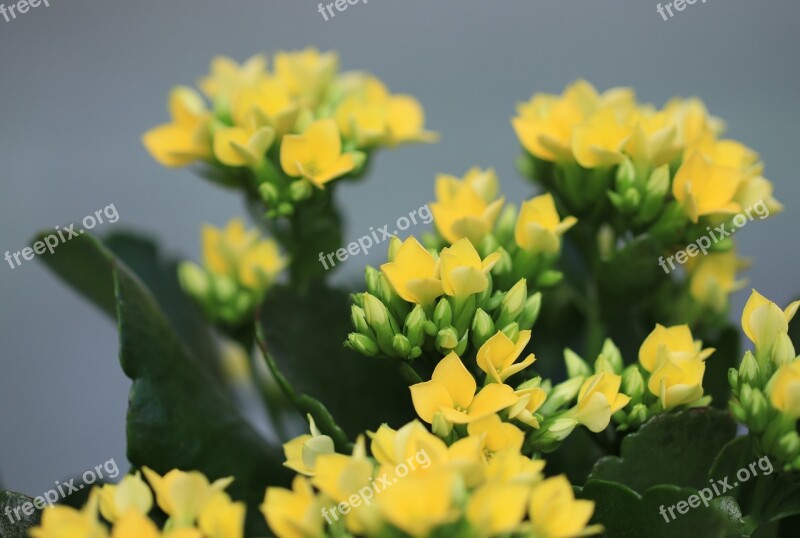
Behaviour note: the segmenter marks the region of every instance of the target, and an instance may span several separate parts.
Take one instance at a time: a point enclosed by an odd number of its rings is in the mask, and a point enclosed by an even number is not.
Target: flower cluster
[[[625,254],[638,248],[640,252],[673,255],[716,227],[726,224],[729,231],[733,216],[762,204],[768,215],[779,212],[782,206],[772,197],[772,184],[763,177],[763,165],[756,152],[737,141],[721,138],[723,123],[708,113],[704,104],[698,99],[673,99],[662,108],[639,103],[630,88],[613,88],[601,94],[586,81],[578,81],[566,88],[562,95],[538,94],[518,107],[518,115],[511,121],[526,155],[522,162],[523,171],[550,191],[564,207],[598,232],[598,245],[592,248],[582,245],[589,264],[595,254],[612,264],[615,254],[625,260]],[[714,313],[724,313],[728,306],[727,295],[739,288],[734,285],[736,272],[742,265],[733,252],[732,237],[710,243],[710,252],[728,255],[687,265],[686,291],[689,298]],[[618,285],[628,290],[637,285],[647,272],[640,277]],[[641,285],[652,288],[656,280]],[[660,278],[655,271],[651,278]]]
[[[735,417],[747,426],[750,432],[757,436],[761,450],[784,464],[787,469],[800,470],[800,437],[796,426],[800,417],[800,359],[789,336],[789,324],[800,306],[800,301],[795,301],[783,310],[753,289],[742,315],[742,328],[756,349],[746,352],[738,369],[730,369],[729,382],[733,391],[730,403],[730,408]]]
[[[382,146],[393,146],[400,143],[434,141],[437,135],[424,129],[424,111],[412,96],[391,94],[380,80],[364,72],[338,73],[339,60],[335,53],[307,49],[295,52],[278,52],[269,71],[266,56],[256,55],[240,65],[230,58],[218,57],[212,61],[211,72],[198,83],[203,95],[188,86],[173,89],[169,99],[170,122],[148,131],[143,138],[144,145],[155,159],[164,166],[179,167],[198,162],[205,164],[204,175],[221,184],[241,188],[250,193],[259,193],[272,215],[292,214],[296,203],[311,196],[313,188],[322,188],[333,179],[357,175],[365,167],[369,152]]]
[[[221,479],[211,483],[202,473],[173,470],[162,477],[145,466],[144,471],[149,487],[138,472],[127,476],[117,485],[109,484],[93,489],[86,505],[80,511],[63,505],[47,508],[43,513],[41,525],[29,531],[32,538],[213,538],[243,538],[246,507],[243,502],[234,502],[224,490],[231,484],[232,478]],[[162,532],[150,517],[154,507],[154,493],[158,506],[168,517]]]
[[[280,254],[277,244],[272,239],[263,239],[257,229],[246,229],[242,219],[234,218],[222,230],[206,224],[202,230],[202,248],[203,268],[191,262],[184,262],[179,267],[179,275],[182,286],[203,308],[209,319],[235,325],[247,317],[262,300],[267,290],[287,264],[287,260]]]
[[[290,538],[352,535],[359,536],[394,535],[399,531],[405,536],[502,536],[516,533],[547,538],[584,536],[601,532],[598,525],[587,526],[594,509],[594,502],[575,499],[571,485],[563,475],[545,479],[542,474],[545,462],[521,455],[522,436],[513,426],[485,419],[471,424],[468,436],[448,444],[428,431],[423,425],[415,421],[395,430],[386,425],[369,434],[371,457],[367,455],[365,439],[359,436],[351,455],[316,450],[318,436],[304,436],[286,444],[287,465],[297,469],[292,462],[299,448],[307,456],[300,475],[295,478],[292,489],[268,488],[262,509],[270,526],[279,538]]]

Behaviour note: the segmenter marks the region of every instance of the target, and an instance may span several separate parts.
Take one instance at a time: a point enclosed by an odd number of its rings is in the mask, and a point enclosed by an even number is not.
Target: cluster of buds
[[[732,390],[730,408],[734,416],[747,427],[757,440],[757,445],[760,450],[782,462],[787,469],[800,470],[800,437],[797,431],[797,423],[800,416],[800,359],[788,334],[788,325],[800,306],[800,301],[793,302],[784,310],[754,290],[742,313],[742,326],[747,337],[754,343],[755,351],[746,351],[738,369],[730,369],[728,377]]]
[[[240,65],[230,58],[218,57],[212,61],[210,73],[198,83],[202,94],[184,85],[173,90],[169,99],[171,122],[154,128],[144,135],[143,142],[152,156],[165,167],[181,167],[200,162],[204,166],[203,175],[220,184],[243,189],[248,195],[261,197],[271,216],[291,215],[295,205],[337,178],[358,176],[367,164],[369,153],[376,148],[408,142],[427,142],[436,140],[436,134],[424,130],[424,110],[412,96],[389,93],[383,83],[369,74],[357,72],[339,73],[339,60],[335,53],[309,49],[296,52],[279,52],[275,55],[273,69],[269,71],[266,56],[256,55]]]
[[[188,261],[181,263],[178,269],[179,278],[183,289],[201,305],[207,317],[211,320],[235,326],[247,320],[262,301],[266,292],[287,265],[287,260],[280,253],[277,245],[272,239],[263,239],[257,229],[246,230],[242,220],[237,218],[231,220],[223,230],[206,224],[202,231],[202,249],[203,267]]]
[[[472,168],[461,178],[448,175],[438,175],[436,182],[436,201],[429,203],[437,233],[426,236],[425,243],[430,248],[438,250],[461,239],[468,239],[483,256],[498,252],[501,257],[493,271],[498,287],[510,286],[524,277],[537,289],[555,284],[562,278],[562,274],[552,268],[559,256],[561,248],[561,237],[578,221],[573,217],[560,218],[553,197],[549,194],[540,195],[524,202],[519,209],[511,205],[505,206],[505,198],[499,195],[499,182],[493,169]]]
[[[613,268],[616,259],[643,254],[667,257],[676,255],[681,265],[697,254],[696,240],[704,253],[731,253],[733,246],[730,230],[737,227],[736,217],[752,219],[753,207],[762,219],[782,209],[773,196],[771,183],[762,176],[764,166],[756,152],[737,141],[721,138],[723,123],[709,114],[700,99],[673,99],[660,109],[638,101],[630,88],[614,88],[602,93],[583,80],[568,86],[562,95],[535,94],[529,102],[520,105],[512,124],[526,153],[520,164],[525,174],[546,187],[566,210],[581,219],[590,235],[599,237],[591,252],[583,245],[589,264],[598,255]],[[717,258],[713,264],[687,263],[688,276],[684,285],[686,297],[711,315],[724,315],[728,307],[727,296],[738,288],[734,275],[742,264],[733,254]],[[652,267],[629,280],[615,279],[615,286],[631,290],[647,276],[647,288],[669,280]],[[701,275],[695,278],[694,270],[702,265]],[[715,236],[713,231],[724,228],[728,231]]]
[[[482,258],[467,238],[461,239],[438,253],[427,251],[413,236],[403,242],[393,237],[389,249],[389,262],[382,265],[380,271],[370,267],[366,269],[367,291],[353,296],[352,319],[356,331],[349,335],[346,345],[366,355],[394,358],[411,363],[423,355],[440,357],[451,352],[471,355],[500,330],[515,343],[522,332],[530,329],[536,320],[541,304],[541,293],[530,293],[525,279],[521,279],[507,291],[494,290],[491,271],[500,258],[499,252]]]

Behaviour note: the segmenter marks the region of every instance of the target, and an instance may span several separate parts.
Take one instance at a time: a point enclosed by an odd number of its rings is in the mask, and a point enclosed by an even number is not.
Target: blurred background
[[[603,90],[616,85],[633,85],[641,99],[660,105],[674,95],[703,97],[711,112],[728,120],[728,134],[760,152],[786,212],[777,218],[751,223],[737,238],[741,254],[758,260],[746,275],[762,293],[782,304],[800,293],[799,265],[800,189],[795,161],[800,153],[800,123],[799,4],[794,0],[710,0],[689,6],[666,23],[656,11],[656,0],[506,0],[502,2],[471,0],[371,0],[353,5],[326,23],[313,0],[179,0],[163,1],[51,0],[7,23],[0,17],[0,252],[21,250],[37,231],[76,222],[113,202],[120,220],[95,229],[100,234],[131,228],[160,239],[169,254],[197,259],[199,252],[198,226],[205,221],[220,225],[244,211],[239,196],[210,185],[187,170],[167,170],[154,163],[139,141],[144,130],[167,120],[165,105],[168,91],[174,84],[192,84],[205,73],[212,55],[227,54],[241,61],[255,53],[312,46],[339,51],[343,69],[366,69],[384,80],[392,91],[414,94],[425,105],[428,127],[441,133],[441,143],[378,153],[369,180],[338,189],[339,201],[347,217],[348,242],[404,215],[432,199],[434,174],[445,172],[461,175],[472,165],[496,167],[507,199],[518,202],[535,192],[516,172],[515,159],[521,152],[509,122],[517,104],[539,91],[557,92],[580,76]],[[130,383],[118,367],[116,330],[112,322],[62,284],[36,260],[12,269],[3,261],[0,268],[0,481],[5,488],[37,496],[59,480],[115,458],[124,472],[126,400]],[[380,264],[386,253],[382,249],[343,262],[337,280],[357,280],[367,263]],[[734,297],[734,318],[749,295],[744,290]]]

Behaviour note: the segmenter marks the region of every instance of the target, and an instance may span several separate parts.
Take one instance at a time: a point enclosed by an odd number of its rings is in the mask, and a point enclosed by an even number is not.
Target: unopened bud
[[[577,377],[587,377],[593,374],[592,373],[591,368],[582,358],[569,348],[565,348],[564,352],[564,356],[568,377],[572,378]]]
[[[472,332],[472,341],[475,348],[480,349],[486,341],[490,338],[497,332],[493,321],[489,315],[480,308],[476,312],[471,326]]]
[[[448,353],[458,347],[459,339],[456,330],[452,327],[447,327],[439,331],[436,338],[436,346],[442,353]]]
[[[437,325],[439,327],[449,327],[452,323],[452,308],[447,297],[442,297],[439,301],[434,311],[433,320]]]

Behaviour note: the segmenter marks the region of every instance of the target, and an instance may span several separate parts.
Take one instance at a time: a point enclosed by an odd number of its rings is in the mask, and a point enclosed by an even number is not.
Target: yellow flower
[[[620,393],[621,376],[608,372],[602,372],[591,376],[583,384],[579,392],[577,404],[573,410],[571,417],[579,422],[595,433],[602,431],[608,426],[612,415],[627,405],[630,400],[629,396]]]
[[[375,499],[381,514],[385,520],[413,537],[425,537],[434,529],[455,519],[457,514],[453,505],[455,493],[460,483],[458,476],[453,470],[440,469],[433,472],[411,475],[399,480],[381,492]]]
[[[743,144],[735,140],[717,139],[712,132],[707,132],[685,151],[685,156],[689,158],[694,151],[699,152],[715,164],[743,172],[743,178],[750,178],[761,174],[763,170],[763,165],[760,161],[757,153]]]
[[[423,107],[413,96],[398,94],[391,97],[387,105],[387,119],[388,141],[390,145],[407,142],[434,142],[438,140],[438,134],[424,129],[425,119]]]
[[[256,54],[240,65],[234,60],[226,56],[215,56],[211,62],[210,74],[199,81],[199,87],[210,99],[225,98],[230,98],[241,88],[249,87],[255,85],[266,76],[267,57],[262,54]]]
[[[586,500],[576,500],[571,486],[565,475],[559,475],[545,480],[536,485],[531,493],[529,512],[532,526],[537,537],[546,538],[570,538],[598,533],[602,531],[602,527],[598,525],[587,526],[594,510],[594,502]]]
[[[192,525],[206,505],[217,493],[221,492],[233,482],[233,477],[223,478],[210,483],[202,473],[196,471],[186,472],[174,469],[162,477],[147,467],[143,467],[143,471],[155,494],[159,507],[170,516],[170,520],[177,526]]]
[[[437,177],[436,189],[438,201],[430,205],[436,227],[445,239],[451,244],[462,238],[467,238],[475,245],[479,244],[485,235],[491,232],[504,203],[504,199],[488,200],[483,195],[488,190],[494,190],[488,184],[484,189],[484,193],[472,186],[480,181],[480,175],[484,174],[493,178],[496,186],[497,180],[493,170],[482,171],[473,168],[462,181],[447,175]],[[487,179],[487,183],[492,181]]]
[[[40,525],[29,531],[31,538],[109,538],[105,526],[98,521],[98,497],[95,490],[90,495],[88,502],[80,511],[63,505],[57,505],[46,508],[43,512]]]
[[[519,363],[515,363],[531,339],[531,330],[520,331],[516,344],[503,332],[499,331],[488,340],[484,344],[477,352],[477,365],[497,383],[502,383],[509,377],[525,369],[535,361],[535,357],[532,353]]]
[[[413,403],[417,413],[423,421],[432,424],[435,416],[439,413],[448,423],[466,424],[500,411],[515,403],[517,399],[510,386],[493,383],[486,386],[476,395],[477,384],[456,354],[451,352],[448,356],[441,360],[434,370],[431,381],[419,383],[410,387]]]
[[[726,309],[729,294],[739,290],[745,285],[746,281],[736,281],[736,273],[744,265],[737,257],[734,250],[722,253],[712,253],[695,261],[688,267],[690,274],[690,283],[689,290],[692,297],[702,304],[708,305],[712,310],[720,312]]]
[[[272,531],[280,538],[315,538],[323,535],[323,519],[320,514],[321,507],[308,480],[301,476],[296,476],[293,481],[292,490],[274,487],[267,488],[264,502],[260,507]]]
[[[111,538],[159,538],[162,536],[158,528],[146,514],[132,509],[122,515],[115,523],[111,534]],[[200,538],[199,533],[196,533],[197,538]],[[168,536],[172,537],[172,533],[168,533]]]
[[[639,362],[647,371],[652,373],[666,356],[676,361],[697,360],[703,361],[713,353],[714,349],[702,349],[702,341],[694,341],[688,325],[673,326],[668,328],[657,324],[653,331],[649,334],[641,346],[639,352]]]
[[[529,488],[522,484],[494,482],[482,486],[472,493],[466,508],[466,517],[473,529],[477,531],[478,536],[485,537],[510,534],[517,531],[525,515],[529,492]]]
[[[263,126],[271,126],[279,138],[294,129],[300,110],[282,81],[275,78],[265,78],[257,84],[244,88],[238,92],[232,103],[232,114],[235,125],[241,128],[247,128],[251,132]],[[215,135],[215,137],[219,135],[219,130]]]
[[[735,196],[734,201],[742,207],[747,209],[751,208],[755,209],[756,215],[761,219],[765,218],[770,215],[774,215],[783,211],[783,206],[773,195],[773,187],[771,182],[760,175],[744,180],[740,186]]]
[[[252,125],[250,128],[234,127],[218,129],[214,135],[213,147],[214,155],[225,165],[239,167],[249,165],[255,165],[262,161],[266,152],[275,139],[275,131],[272,127]]]
[[[153,158],[163,166],[172,167],[182,167],[209,156],[210,137],[208,128],[210,115],[201,96],[190,88],[181,86],[172,90],[169,99],[169,110],[172,119],[171,123],[161,125],[150,130],[143,135],[143,143]]]
[[[313,122],[302,135],[286,135],[282,141],[280,154],[281,164],[285,173],[293,177],[303,176],[319,188],[323,188],[325,184],[353,170],[355,166],[355,161],[350,153],[342,154],[341,140],[335,121],[331,119],[324,119]]]
[[[140,472],[125,476],[117,485],[111,484],[105,484],[99,490],[100,511],[105,519],[112,523],[116,521],[129,511],[133,510],[141,514],[149,514],[153,504],[153,497],[148,485],[142,480]]]
[[[487,274],[500,259],[500,252],[494,252],[482,260],[472,243],[468,239],[464,238],[457,241],[451,246],[443,249],[436,266],[436,273],[441,280],[443,288],[445,294],[461,298],[477,293],[481,293],[487,289],[489,283]]]
[[[621,120],[618,116],[617,111],[609,107],[597,112],[585,122],[574,127],[572,137],[572,150],[578,163],[585,168],[597,168],[613,166],[620,163],[624,160],[623,149],[630,139],[632,132],[632,128],[630,124]]]
[[[703,397],[703,388],[702,384],[705,368],[705,362],[697,357],[689,359],[676,359],[665,355],[666,357],[652,373],[648,382],[648,387],[651,393],[658,397],[665,410],[679,405],[691,403]]]
[[[754,343],[757,348],[770,348],[779,336],[788,333],[788,324],[793,318],[800,306],[800,301],[791,302],[783,311],[774,303],[770,301],[755,290],[753,290],[745,306],[742,315],[742,327],[747,337]]]
[[[700,152],[695,151],[689,158],[685,160],[676,173],[673,183],[673,195],[683,205],[686,212],[693,222],[697,222],[700,216],[715,214],[727,214],[738,213],[742,207],[734,201],[734,197],[741,184],[743,177],[740,171],[720,165],[710,160]]]
[[[314,108],[322,100],[339,67],[339,60],[337,54],[331,51],[320,53],[316,48],[308,48],[302,51],[286,52],[278,52],[274,59],[274,68],[275,74],[286,86],[291,95],[300,98],[302,105]]]
[[[572,159],[570,148],[573,128],[587,118],[596,108],[600,99],[595,88],[586,81],[580,80],[565,89],[563,97],[549,94],[537,94],[527,103],[519,105],[518,110],[519,116],[512,119],[512,124],[521,144],[525,149],[538,158],[550,161]]]
[[[509,418],[518,420],[534,428],[539,428],[539,423],[534,414],[544,403],[547,397],[546,391],[540,387],[533,387],[529,388],[519,389],[514,392],[518,398],[517,402],[509,408]]]
[[[635,162],[642,162],[655,168],[673,161],[680,153],[680,148],[677,142],[677,129],[670,115],[663,111],[656,112],[646,108],[640,108],[634,115],[631,121],[633,125],[631,136],[626,145],[626,153],[630,155]]]
[[[214,274],[229,276],[248,288],[255,290],[263,290],[271,286],[277,276],[286,266],[287,260],[281,256],[276,243],[270,239],[261,239],[257,229],[246,230],[243,220],[235,218],[230,220],[223,230],[206,224],[202,230],[202,248],[205,267]]]
[[[397,250],[391,262],[381,265],[381,270],[397,294],[407,302],[418,304],[429,304],[444,292],[441,281],[436,275],[436,259],[412,236],[405,240]]]
[[[506,450],[517,452],[521,450],[524,440],[524,433],[518,428],[512,424],[504,421],[495,413],[469,423],[467,429],[469,435],[483,438],[484,452],[484,456],[488,462],[497,453]]]
[[[550,254],[559,252],[560,247],[560,237],[568,230],[577,223],[577,218],[569,216],[561,220],[556,209],[554,200],[551,194],[547,193],[533,198],[523,203],[518,216],[515,228],[515,239],[518,246],[528,252]]]
[[[704,103],[696,98],[684,99],[676,98],[669,101],[663,110],[671,117],[677,128],[678,143],[684,147],[690,146],[707,134],[716,135],[724,129],[724,123],[718,118],[709,115]]]
[[[307,434],[301,435],[283,445],[285,455],[286,459],[285,466],[301,474],[308,476],[314,476],[315,460],[321,455],[335,453],[333,440],[328,436],[322,434],[317,428],[311,415],[309,413],[308,417],[311,434]]]
[[[243,538],[246,512],[246,505],[242,502],[233,502],[229,496],[222,492],[218,492],[205,505],[199,517],[198,525],[206,538]]]
[[[493,458],[489,461],[486,467],[485,475],[487,483],[495,481],[507,483],[523,484],[529,486],[538,482],[543,478],[542,471],[545,466],[544,460],[532,460],[528,457],[520,454],[518,450],[503,450],[496,453]]]
[[[780,367],[770,382],[770,399],[773,406],[780,411],[794,419],[800,418],[800,360],[795,360]]]

